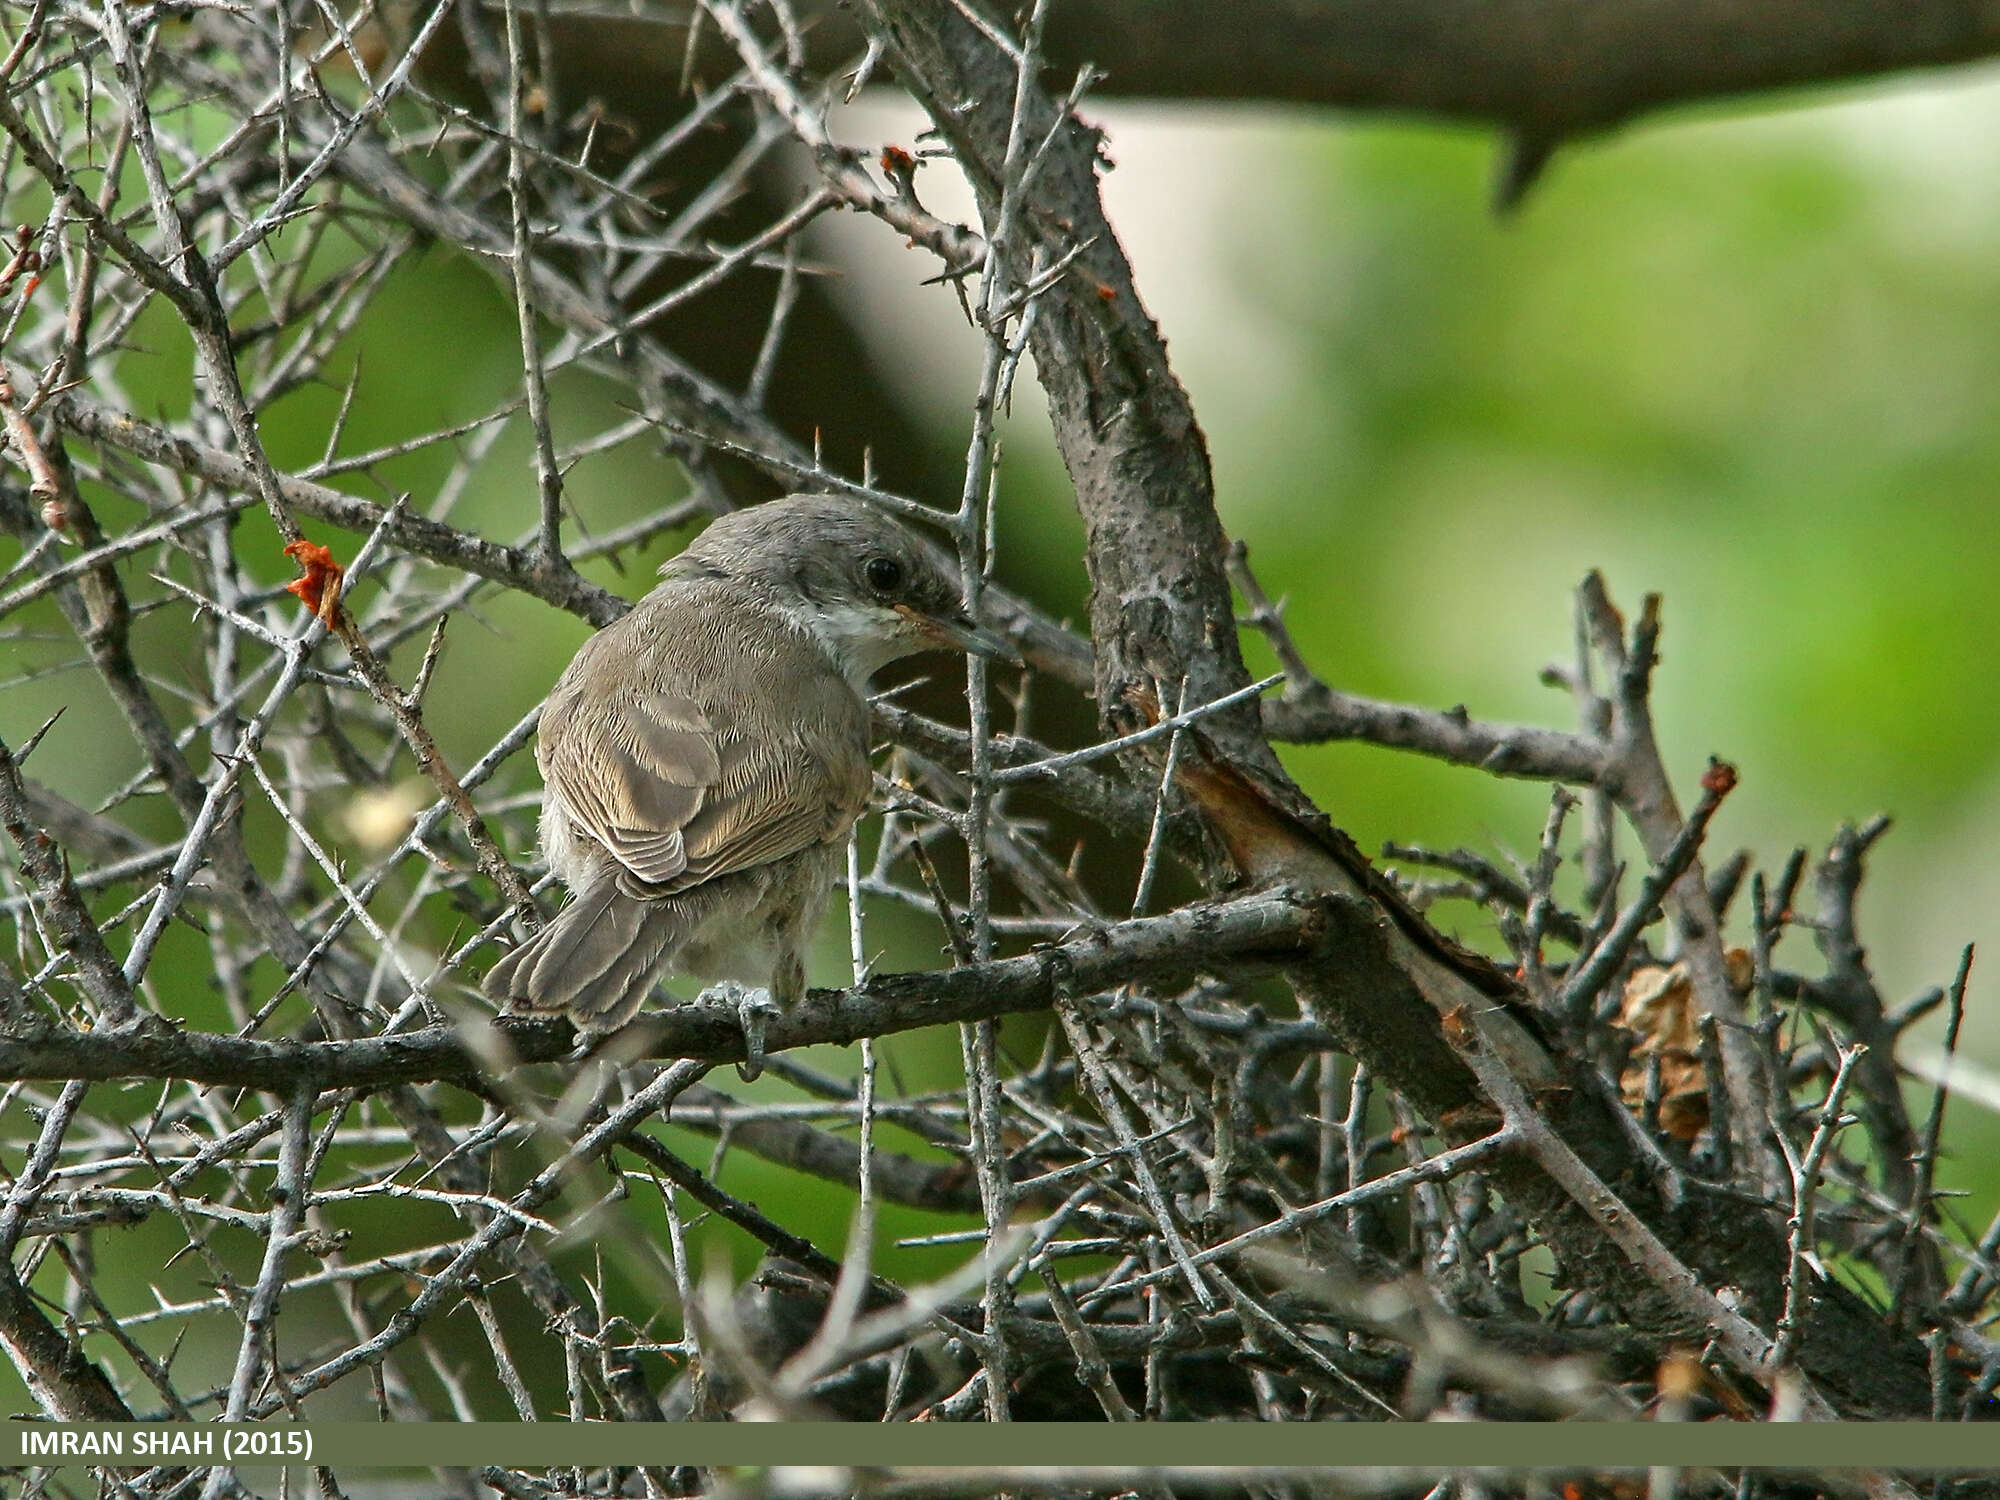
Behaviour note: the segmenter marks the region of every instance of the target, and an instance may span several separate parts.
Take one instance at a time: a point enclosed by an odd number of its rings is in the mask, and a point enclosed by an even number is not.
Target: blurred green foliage
[[[1289,150],[1308,181],[1276,254],[1250,238],[1227,280],[1305,376],[1260,415],[1254,445],[1212,427],[1225,504],[1269,590],[1292,595],[1291,626],[1308,656],[1338,686],[1502,716],[1565,723],[1567,700],[1534,682],[1542,663],[1570,658],[1569,590],[1595,566],[1628,611],[1650,590],[1664,594],[1666,627],[1656,703],[1663,745],[1685,796],[1708,753],[1736,761],[1746,778],[1715,832],[1775,863],[1794,842],[1820,847],[1839,821],[1889,810],[1901,824],[1880,849],[1863,908],[1884,988],[1896,996],[1948,979],[1960,943],[1990,933],[1990,861],[1952,836],[1995,817],[2000,534],[1989,519],[2000,460],[2000,352],[1983,333],[2000,304],[1991,266],[2000,213],[1972,231],[1963,202],[1928,230],[1908,177],[1934,170],[1915,149],[1887,168],[1853,149],[1865,105],[1835,112],[1655,128],[1563,158],[1514,222],[1496,223],[1483,206],[1491,147],[1466,135],[1407,130],[1306,130]],[[1287,757],[1304,782],[1359,835],[1530,849],[1544,793],[1369,750],[1301,748]]]

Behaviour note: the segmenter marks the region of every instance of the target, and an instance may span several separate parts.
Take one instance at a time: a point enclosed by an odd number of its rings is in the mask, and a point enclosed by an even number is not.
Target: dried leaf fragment
[[[315,615],[331,628],[338,627],[344,575],[344,570],[327,547],[302,538],[286,545],[282,551],[299,563],[303,571],[301,576],[285,585],[285,589],[296,597]]]

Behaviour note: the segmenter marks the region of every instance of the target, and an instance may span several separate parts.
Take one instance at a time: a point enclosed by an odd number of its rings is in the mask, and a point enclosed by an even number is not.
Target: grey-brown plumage
[[[939,646],[1007,655],[1006,645],[962,614],[957,586],[896,523],[850,500],[801,494],[722,517],[661,570],[662,583],[582,647],[548,697],[535,751],[545,782],[541,837],[550,866],[574,896],[562,913],[488,972],[484,991],[515,1009],[564,1012],[585,1033],[624,1026],[669,969],[724,983],[743,1008],[753,1067],[761,1047],[759,1014],[804,994],[804,951],[842,866],[842,844],[871,791],[866,679],[889,660]]]

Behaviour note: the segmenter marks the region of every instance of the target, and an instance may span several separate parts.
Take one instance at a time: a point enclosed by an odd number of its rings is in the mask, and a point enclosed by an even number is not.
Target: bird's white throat
[[[804,604],[786,611],[832,658],[856,693],[865,696],[871,676],[887,664],[922,649],[923,641],[904,616],[878,605],[833,601]]]

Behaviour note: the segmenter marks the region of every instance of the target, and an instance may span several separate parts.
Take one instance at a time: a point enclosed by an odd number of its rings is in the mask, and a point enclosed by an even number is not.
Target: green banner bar
[[[0,1464],[150,1466],[329,1464],[335,1468],[537,1468],[559,1464],[690,1464],[748,1468],[792,1464],[1093,1468],[1209,1466],[1415,1466],[1419,1468],[1637,1468],[1648,1466],[1756,1466],[1766,1468],[2000,1468],[2000,1426],[1892,1422],[1783,1426],[1718,1421],[1690,1426],[1608,1422],[1431,1422],[1427,1424],[1160,1422],[1122,1426],[1083,1424],[861,1424],[857,1422],[701,1422],[697,1424],[570,1424],[563,1422],[320,1422],[304,1426],[171,1423],[98,1425],[9,1422],[0,1444]]]
[[[1080,1424],[544,1424],[361,1423],[269,1424],[44,1424],[16,1421],[0,1436],[0,1465],[192,1466],[222,1463],[261,1468],[306,1462],[340,1468],[601,1465],[1061,1466],[1344,1466],[1632,1468],[1650,1466],[1948,1469],[2000,1468],[2000,1426],[1914,1423],[1798,1425],[1706,1424]]]

